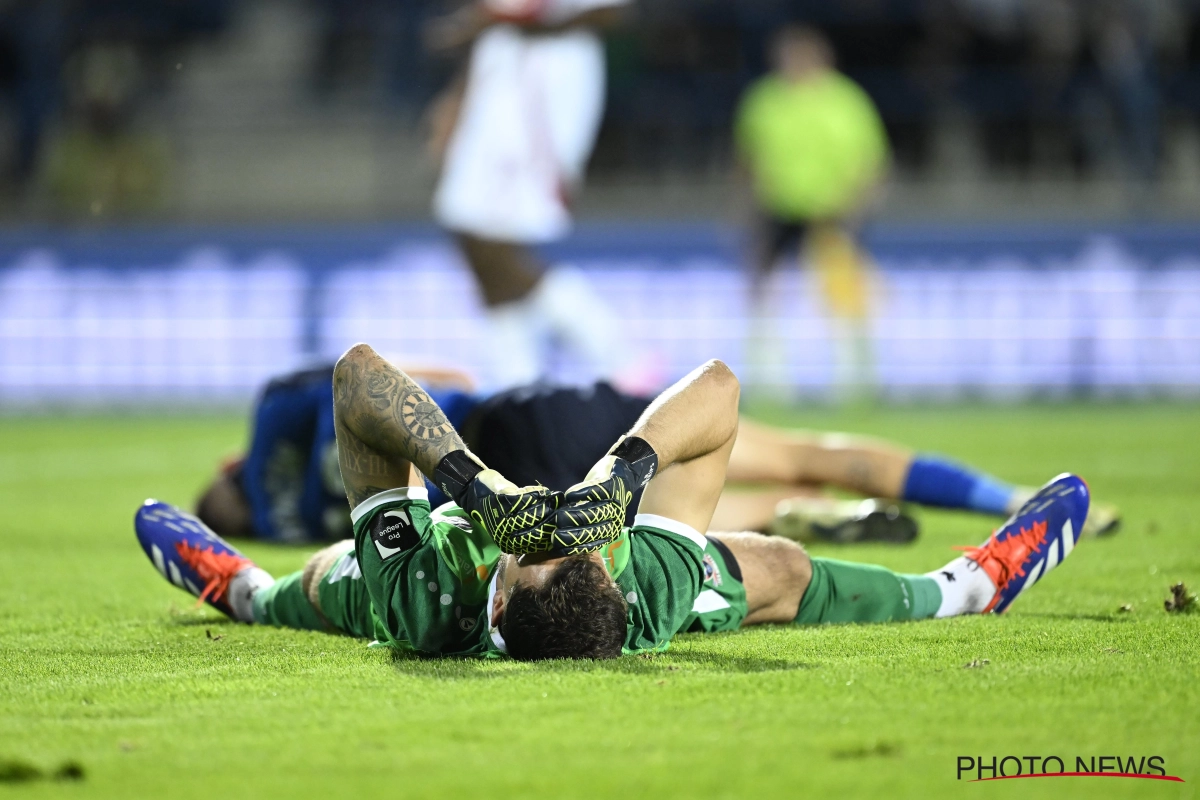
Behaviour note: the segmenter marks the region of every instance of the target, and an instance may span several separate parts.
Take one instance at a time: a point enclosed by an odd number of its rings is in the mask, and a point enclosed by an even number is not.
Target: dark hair
[[[220,536],[252,536],[247,500],[236,478],[224,474],[219,476],[208,486],[197,501],[195,513],[198,519]]]
[[[582,554],[565,559],[540,586],[517,585],[506,604],[499,628],[510,655],[519,660],[534,660],[564,658],[579,659],[600,659],[620,656],[626,636],[626,605],[620,589],[610,580],[604,566]]]

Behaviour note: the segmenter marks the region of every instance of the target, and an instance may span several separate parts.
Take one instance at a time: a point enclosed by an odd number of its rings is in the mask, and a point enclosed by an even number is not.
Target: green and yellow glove
[[[637,437],[623,437],[589,472],[583,481],[571,487],[564,493],[556,514],[551,551],[559,556],[590,552],[600,548],[619,538],[624,528],[627,509],[635,491],[650,481],[657,469],[657,455],[648,443]]]
[[[552,549],[555,518],[561,495],[542,486],[518,487],[494,470],[487,468],[468,451],[459,450],[444,456],[435,471],[433,482],[486,530],[503,552],[517,554],[546,552]]]

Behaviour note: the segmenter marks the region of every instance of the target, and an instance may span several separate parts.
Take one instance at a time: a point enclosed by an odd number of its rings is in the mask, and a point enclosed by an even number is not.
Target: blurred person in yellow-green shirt
[[[750,382],[761,390],[782,392],[789,383],[783,344],[776,333],[765,282],[780,259],[794,250],[813,267],[833,326],[835,349],[835,389],[842,399],[865,398],[873,384],[868,332],[869,299],[872,269],[869,257],[855,242],[854,234],[886,171],[890,151],[883,124],[869,96],[853,81],[835,69],[833,48],[823,34],[810,27],[790,26],[779,30],[772,43],[772,72],[749,87],[737,112],[735,136],[739,165],[749,179],[755,207],[751,251],[751,289],[754,319],[749,352]]]

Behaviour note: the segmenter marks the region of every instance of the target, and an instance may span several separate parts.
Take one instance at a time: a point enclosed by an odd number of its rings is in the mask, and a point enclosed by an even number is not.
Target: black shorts
[[[630,430],[652,399],[623,394],[604,381],[585,387],[569,387],[537,385],[509,390],[488,398],[470,413],[463,426],[462,434],[467,446],[487,464],[518,485],[541,485],[560,491],[581,480],[622,434]],[[630,505],[630,522],[639,496]]]

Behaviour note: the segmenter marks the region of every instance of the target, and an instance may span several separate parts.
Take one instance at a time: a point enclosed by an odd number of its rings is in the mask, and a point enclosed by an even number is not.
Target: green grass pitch
[[[820,629],[760,628],[728,635],[679,637],[666,655],[593,665],[489,663],[396,657],[347,638],[230,624],[165,583],[148,564],[132,536],[132,514],[147,495],[188,505],[218,458],[240,447],[245,422],[235,417],[45,417],[0,419],[0,778],[22,763],[52,772],[68,761],[82,766],[84,780],[0,781],[0,797],[405,797],[702,797],[1083,796],[1195,797],[1200,778],[1200,614],[1168,615],[1161,606],[1169,585],[1182,579],[1200,590],[1200,410],[1187,405],[888,410],[845,416],[820,411],[770,415],[775,421],[869,432],[954,455],[1012,480],[1038,483],[1068,468],[1087,477],[1097,498],[1121,504],[1125,529],[1111,540],[1083,540],[1071,559],[1000,617]],[[1134,779],[1076,778],[977,783],[956,780],[957,756],[1061,756],[1072,769],[1074,756],[1160,756],[1183,784]],[[835,554],[913,572],[934,569],[952,556],[951,545],[981,542],[991,523],[970,515],[922,511],[922,538],[913,546],[842,549]],[[277,574],[300,568],[309,551],[249,544],[248,553]]]

